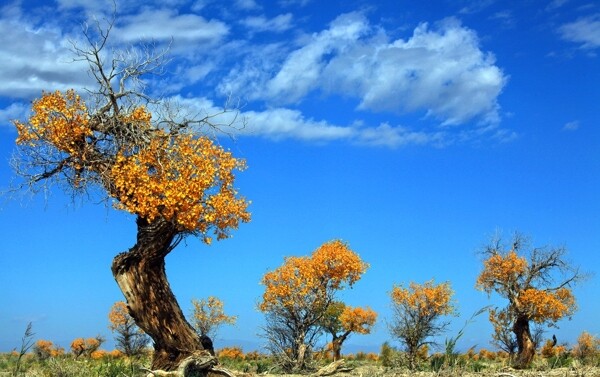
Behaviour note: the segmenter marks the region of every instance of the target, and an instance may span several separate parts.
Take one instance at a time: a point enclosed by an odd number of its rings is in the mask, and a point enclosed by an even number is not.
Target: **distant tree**
[[[73,340],[70,346],[72,354],[77,358],[83,355],[87,357],[90,357],[92,353],[98,350],[105,340],[102,336],[99,335],[93,338],[77,338]]]
[[[573,356],[585,362],[593,362],[600,354],[600,339],[585,331],[583,331],[578,338],[576,343],[573,348],[572,351]]]
[[[341,359],[341,351],[342,345],[351,333],[366,334],[370,333],[377,319],[377,314],[371,308],[350,307],[340,301],[336,301],[331,303],[320,321],[320,325],[326,332],[332,336],[332,341],[333,361]]]
[[[100,195],[100,201],[112,202],[116,208],[132,213],[136,217],[137,233],[135,246],[113,258],[112,272],[127,301],[128,308],[137,325],[153,339],[155,348],[152,366],[155,370],[171,371],[177,369],[181,361],[203,349],[201,340],[184,316],[168,283],[165,271],[165,257],[187,236],[197,236],[208,245],[213,238],[224,239],[243,222],[249,221],[248,201],[239,196],[234,186],[235,172],[245,168],[244,161],[236,158],[208,136],[214,131],[232,123],[220,124],[217,116],[229,111],[189,118],[180,110],[175,110],[166,103],[152,98],[145,93],[146,76],[158,73],[164,68],[166,51],[157,51],[145,45],[136,45],[125,51],[112,48],[109,42],[115,19],[105,27],[85,28],[83,37],[88,43],[87,47],[73,46],[75,59],[88,64],[90,76],[96,80],[96,87],[87,89],[88,104],[73,90],[42,93],[41,97],[33,101],[30,118],[26,122],[14,121],[18,135],[14,166],[17,175],[23,179],[21,187],[28,190],[46,189],[56,182],[73,195],[82,194],[86,198]]]
[[[219,328],[223,325],[234,325],[237,320],[237,316],[230,316],[225,314],[223,302],[218,298],[214,296],[210,296],[206,299],[192,299],[192,303],[193,307],[192,311],[191,324],[200,336],[206,336],[214,339]]]
[[[518,349],[517,341],[512,329],[512,324],[509,316],[506,310],[489,309],[489,319],[494,329],[492,336],[492,343],[501,350],[507,353],[511,359]]]
[[[36,357],[41,360],[45,360],[51,357],[53,352],[54,346],[54,344],[50,341],[41,339],[37,341],[36,341],[33,347],[33,352]]]
[[[456,310],[452,298],[453,293],[448,282],[437,284],[432,280],[421,284],[411,282],[407,288],[400,286],[394,286],[390,294],[392,299],[393,317],[389,327],[391,334],[403,344],[407,353],[410,369],[415,369],[419,349],[423,346],[431,343],[430,338],[444,332],[450,322],[440,321],[443,316],[455,314]]]
[[[116,348],[125,355],[131,357],[138,356],[142,354],[148,344],[150,339],[136,324],[134,320],[129,313],[126,303],[122,301],[117,301],[112,306],[108,316],[109,318],[109,329],[116,334],[115,338],[116,344]]]
[[[516,233],[510,246],[504,245],[500,237],[496,237],[483,251],[485,257],[483,269],[477,279],[476,287],[490,294],[494,292],[508,300],[508,305],[492,317],[502,315],[504,322],[512,324],[512,330],[515,335],[518,352],[512,366],[518,368],[525,368],[529,366],[535,354],[535,346],[530,327],[530,323],[554,325],[561,319],[572,315],[576,308],[571,286],[583,278],[579,271],[565,260],[566,248],[560,247],[529,248],[525,257],[521,255],[528,247],[523,236]]]
[[[336,240],[325,243],[314,251],[310,257],[287,257],[282,266],[264,275],[261,282],[266,287],[258,309],[266,314],[267,323],[264,329],[264,335],[269,343],[270,352],[281,359],[280,363],[287,370],[305,370],[314,343],[320,331],[319,323],[338,291],[357,282],[368,267],[345,242]]]

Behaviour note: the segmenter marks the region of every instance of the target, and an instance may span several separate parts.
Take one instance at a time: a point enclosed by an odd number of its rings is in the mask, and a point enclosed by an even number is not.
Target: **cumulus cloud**
[[[192,42],[196,43],[213,44],[218,42],[229,33],[229,27],[224,23],[217,20],[208,20],[196,14],[178,14],[174,9],[156,9],[146,8],[140,12],[132,15],[126,16],[120,19],[114,34],[121,40],[125,42],[137,42],[141,40],[145,40],[168,41],[172,39],[177,43],[181,42],[186,43]],[[147,21],[152,19],[152,23]]]
[[[281,108],[276,108],[260,112],[254,111],[248,111],[243,114],[249,121],[248,127],[245,130],[248,134],[265,137],[278,140],[278,139],[293,138],[308,141],[327,141],[351,138],[354,132],[351,128],[333,125],[323,120],[319,121],[312,119],[306,119],[300,111],[291,109]]]
[[[293,25],[292,21],[293,17],[291,13],[285,13],[277,16],[271,19],[268,19],[264,16],[255,16],[249,17],[241,21],[241,23],[253,32],[282,32],[290,29]]]
[[[229,83],[234,77],[238,84],[236,88],[249,98],[263,100],[277,105],[298,103],[310,92],[319,90],[324,93],[351,97],[359,100],[358,109],[377,112],[408,113],[420,111],[447,125],[463,124],[475,120],[484,123],[497,123],[499,119],[499,108],[497,100],[507,80],[501,69],[495,65],[494,55],[481,51],[476,33],[453,19],[445,20],[432,27],[426,23],[419,25],[410,38],[390,41],[383,31],[375,30],[361,13],[351,13],[340,16],[330,24],[329,28],[311,36],[301,46],[294,50],[271,72],[258,72],[256,64],[247,64],[248,71],[239,68],[231,73]],[[253,87],[251,91],[245,89],[251,81]]]
[[[559,28],[559,31],[563,39],[569,41],[580,44],[580,47],[586,49],[595,49],[600,47],[600,14],[595,14],[564,25]]]
[[[42,90],[64,90],[75,87],[79,88],[90,82],[89,78],[86,74],[86,67],[79,62],[73,62],[73,55],[62,31],[54,26],[37,26],[32,22],[25,20],[18,9],[5,7],[0,22],[0,61],[2,61],[2,68],[0,72],[0,96],[12,98],[27,98],[40,94]]]
[[[580,125],[579,121],[569,121],[571,122],[567,122],[563,127],[563,130],[566,131],[575,131],[579,129]]]
[[[27,117],[29,113],[29,107],[27,104],[20,102],[16,102],[11,104],[7,107],[0,110],[0,127],[12,127],[12,120],[20,120],[24,121]]]
[[[409,145],[428,145],[441,146],[485,135],[491,137],[503,133],[496,126],[499,120],[498,98],[508,78],[496,64],[493,55],[482,50],[476,33],[452,18],[432,25],[423,22],[405,39],[391,39],[383,28],[371,24],[363,13],[356,12],[340,15],[325,28],[312,34],[296,34],[299,39],[257,45],[251,40],[232,40],[229,26],[225,22],[191,13],[183,14],[162,5],[158,7],[147,6],[118,18],[112,34],[118,44],[134,44],[142,40],[154,40],[159,44],[173,40],[172,55],[176,58],[164,76],[152,78],[151,87],[160,90],[160,97],[183,93],[170,98],[181,107],[173,107],[176,116],[187,119],[220,114],[210,119],[220,125],[228,125],[236,120],[247,119],[249,124],[240,133],[277,140],[289,138],[313,142],[344,141],[353,144],[394,148]],[[88,67],[73,63],[67,32],[58,26],[40,26],[22,17],[15,9],[0,16],[0,58],[2,62],[0,96],[21,99],[37,96],[43,90],[63,90],[94,85],[86,73]],[[324,97],[344,97],[356,107],[355,119],[342,124],[304,114],[301,109],[303,100],[316,93]],[[253,33],[267,31],[285,32],[293,28],[293,15],[288,13],[270,19],[263,16],[248,17],[239,21]],[[250,103],[252,110],[224,114],[209,97],[197,97],[196,84],[210,96],[215,86],[219,94],[239,96]],[[434,120],[423,127],[382,120],[367,122],[357,119],[368,113],[407,114]],[[0,122],[23,117],[26,110],[24,105],[15,104],[0,110]],[[86,5],[82,0],[61,0],[62,7],[72,9]],[[251,9],[254,1],[241,1]],[[472,124],[466,128],[449,126]]]
[[[228,133],[233,132],[237,135],[266,138],[275,141],[293,139],[309,142],[324,142],[343,141],[358,145],[377,147],[395,148],[412,145],[427,145],[442,146],[454,142],[446,132],[437,130],[431,131],[415,131],[403,126],[393,126],[388,123],[384,123],[377,125],[367,125],[361,121],[357,121],[349,125],[337,125],[324,120],[319,120],[307,117],[299,110],[282,107],[271,108],[260,111],[255,110],[245,111],[236,108],[225,112],[211,100],[205,97],[182,97],[178,95],[169,98],[170,110],[170,115],[174,120],[179,121],[209,117],[210,121],[221,131]],[[205,127],[203,131],[218,131]]]
[[[235,3],[235,7],[240,8],[238,9],[249,10],[259,9],[261,8],[257,3],[255,0],[236,0]]]

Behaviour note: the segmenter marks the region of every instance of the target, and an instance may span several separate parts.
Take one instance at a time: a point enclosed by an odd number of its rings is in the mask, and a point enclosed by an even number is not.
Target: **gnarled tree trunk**
[[[517,317],[513,327],[513,331],[516,335],[518,350],[514,363],[514,367],[518,369],[527,368],[531,363],[535,354],[535,347],[531,335],[529,325],[529,319],[525,316],[522,315]]]
[[[137,221],[138,231],[136,244],[127,252],[121,253],[114,258],[112,266],[112,272],[119,286],[126,298],[129,310],[137,325],[153,339],[155,351],[152,363],[152,369],[159,369],[167,371],[176,370],[181,361],[196,351],[204,349],[198,335],[186,320],[167,281],[165,270],[165,257],[172,249],[172,244],[178,233],[172,224],[161,219],[149,223],[139,217]]]
[[[336,361],[341,360],[341,351],[342,345],[345,341],[350,333],[349,331],[344,333],[340,336],[333,334],[332,345],[333,361]]]

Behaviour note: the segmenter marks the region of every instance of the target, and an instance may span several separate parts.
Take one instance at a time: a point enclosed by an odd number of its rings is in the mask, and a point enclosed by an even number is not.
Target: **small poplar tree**
[[[342,302],[336,301],[331,304],[325,312],[320,322],[320,326],[333,337],[331,343],[334,361],[341,359],[341,349],[343,344],[351,333],[362,334],[369,334],[371,331],[377,319],[377,313],[369,308],[354,307],[348,306]]]
[[[268,347],[275,356],[279,358],[281,366],[288,371],[306,369],[313,345],[321,329],[319,323],[339,290],[351,286],[358,281],[368,266],[347,244],[339,240],[334,240],[321,245],[308,257],[286,257],[283,265],[263,276],[261,283],[266,287],[259,308],[266,315],[267,323],[264,329],[264,335],[269,343]]]
[[[142,354],[148,344],[150,339],[136,324],[132,317],[130,316],[125,302],[121,301],[117,301],[112,306],[108,316],[109,318],[109,329],[116,334],[115,339],[117,349],[127,356],[132,357],[138,356]]]
[[[223,325],[234,325],[237,320],[237,316],[232,316],[225,314],[223,302],[218,298],[214,296],[210,296],[205,299],[192,299],[193,310],[192,308],[191,324],[201,337],[204,336],[214,339],[219,328]]]
[[[393,318],[389,326],[391,334],[403,344],[407,353],[410,369],[415,369],[419,349],[423,346],[431,343],[430,338],[444,332],[450,322],[440,320],[443,316],[455,314],[456,310],[452,298],[453,293],[448,282],[437,284],[432,280],[421,284],[411,282],[407,288],[402,286],[394,286],[390,294],[392,300]]]

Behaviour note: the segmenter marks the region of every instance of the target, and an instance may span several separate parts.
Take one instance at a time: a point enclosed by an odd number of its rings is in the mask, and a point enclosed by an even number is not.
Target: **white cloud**
[[[147,40],[168,41],[172,39],[177,43],[194,43],[213,44],[218,42],[229,33],[229,27],[224,23],[217,20],[207,20],[200,16],[193,14],[178,14],[175,10],[167,9],[144,9],[140,13],[120,18],[116,29],[114,35],[123,41],[133,43],[143,40]]]
[[[277,16],[271,19],[267,19],[266,17],[262,16],[256,16],[248,17],[240,22],[248,28],[253,32],[282,32],[290,29],[293,25],[292,21],[293,17],[291,13],[285,13]]]
[[[580,125],[579,121],[569,121],[571,122],[567,122],[563,127],[563,130],[566,131],[575,131],[579,129]]]
[[[29,107],[26,103],[16,102],[11,104],[7,107],[0,110],[0,128],[5,127],[12,128],[12,120],[18,120],[25,121],[28,116],[29,112]]]
[[[359,145],[395,148],[411,145],[428,145],[441,146],[452,142],[446,132],[438,131],[414,131],[402,126],[392,126],[386,122],[376,126],[368,126],[359,121],[347,126],[336,125],[323,120],[318,120],[307,118],[298,110],[280,107],[268,109],[261,111],[245,111],[232,109],[224,113],[222,108],[215,105],[213,101],[204,97],[190,98],[184,98],[180,96],[175,96],[168,99],[172,105],[171,109],[177,109],[175,120],[179,121],[193,119],[200,119],[209,116],[212,123],[219,126],[224,133],[233,132],[238,135],[264,138],[275,140],[294,139],[309,142],[323,142],[344,141]]]
[[[568,23],[560,27],[559,31],[563,39],[580,44],[581,48],[588,49],[594,49],[600,47],[600,14],[596,14],[591,16],[580,19],[574,22]]]
[[[348,127],[336,126],[324,121],[318,121],[311,119],[306,119],[300,111],[283,108],[276,108],[260,112],[253,111],[243,112],[244,117],[248,119],[248,125],[244,132],[250,135],[266,137],[272,139],[284,139],[291,138],[309,141],[327,141],[351,138],[354,134],[354,130]]]
[[[19,10],[6,7],[2,9],[4,15],[0,19],[0,60],[2,64],[0,71],[0,96],[12,98],[28,98],[41,94],[41,90],[65,90],[71,88],[79,88],[91,82],[86,73],[86,65],[80,62],[73,62],[73,55],[62,31],[52,26],[41,26],[37,27],[23,18]]]
[[[460,26],[457,22],[449,21],[441,24],[437,30],[430,30],[428,24],[420,24],[408,40],[397,40],[391,43],[361,44],[356,45],[346,54],[333,58],[325,72],[325,76],[330,78],[331,91],[341,87],[345,93],[352,93],[361,99],[360,108],[377,111],[403,112],[413,112],[426,109],[427,114],[440,119],[445,124],[462,124],[478,117],[486,122],[498,122],[497,99],[505,83],[506,79],[499,68],[495,66],[493,56],[483,53],[478,47],[478,41],[474,32]]]
[[[390,41],[382,30],[375,31],[361,13],[351,13],[340,16],[330,24],[329,28],[308,38],[275,67],[247,63],[231,72],[222,85],[231,89],[233,81],[239,94],[255,100],[260,99],[276,105],[299,103],[310,92],[319,90],[326,93],[354,98],[359,101],[358,109],[379,112],[410,113],[421,112],[439,120],[446,125],[462,124],[475,120],[484,123],[497,123],[499,119],[499,108],[497,99],[508,79],[496,64],[492,54],[481,51],[476,33],[450,18],[432,28],[426,22],[417,27],[411,37],[405,40]]]
[[[324,57],[330,54],[334,54],[350,45],[368,31],[368,25],[363,16],[357,13],[353,13],[338,17],[331,25],[329,29],[313,36],[308,43],[291,53],[273,78],[266,83],[265,94],[269,100],[276,102],[291,103],[299,101],[310,91],[320,86],[323,79],[323,71],[327,63]]]
[[[376,127],[364,128],[358,130],[356,137],[357,143],[369,146],[383,146],[393,148],[401,147],[411,145],[428,145],[428,144],[440,146],[449,142],[445,133],[440,131],[431,132],[419,131],[414,131],[402,126],[392,126],[387,123],[383,123]]]
[[[235,6],[240,9],[247,10],[253,10],[262,8],[257,4],[258,3],[254,0],[236,0],[235,2]]]

